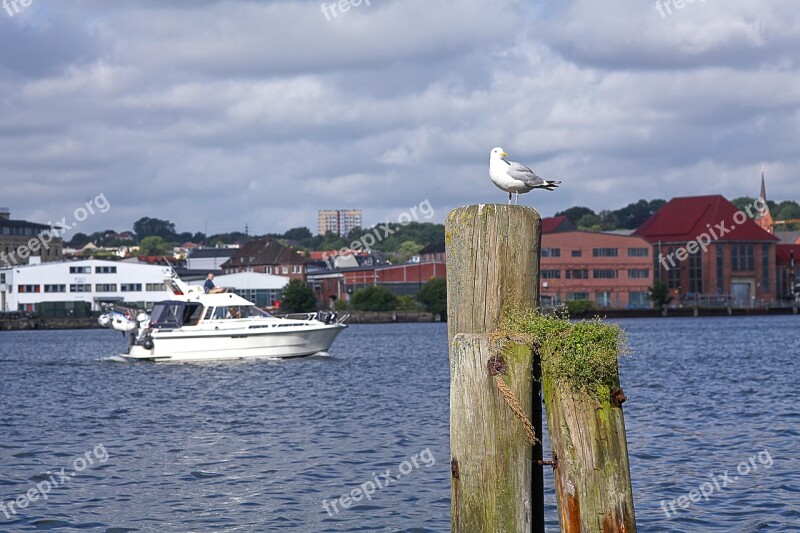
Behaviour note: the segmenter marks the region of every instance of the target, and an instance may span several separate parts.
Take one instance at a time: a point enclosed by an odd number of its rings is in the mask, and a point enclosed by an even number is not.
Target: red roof
[[[795,265],[800,265],[800,244],[778,244],[776,247],[776,264],[781,265],[790,265],[792,250],[794,253]]]
[[[562,215],[562,216],[542,218],[541,220],[542,224],[542,233],[553,233],[559,231],[575,230],[575,227],[567,217]]]
[[[739,209],[721,195],[702,196],[674,198],[649,218],[635,231],[634,235],[642,237],[651,243],[662,242],[688,242],[705,233],[713,238],[716,234],[718,241],[779,241],[779,239],[760,227],[748,217],[742,224],[736,224],[734,216]],[[737,215],[735,219],[740,219],[742,215]]]

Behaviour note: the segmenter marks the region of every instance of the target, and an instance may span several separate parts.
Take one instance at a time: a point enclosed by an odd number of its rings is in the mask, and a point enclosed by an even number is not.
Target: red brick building
[[[285,246],[273,238],[252,239],[238,249],[232,257],[220,266],[224,274],[231,274],[241,272],[257,272],[278,275],[296,279],[305,280],[306,266],[307,261],[302,253],[290,247]]]
[[[776,262],[777,296],[780,301],[798,301],[800,298],[800,269],[800,244],[778,244],[776,247]]]
[[[778,239],[762,228],[721,195],[674,198],[642,224],[633,234],[645,239],[652,245],[656,278],[666,282],[675,296],[674,303],[724,303],[739,307],[747,307],[776,300],[776,286],[775,249]]]
[[[599,307],[632,308],[649,308],[648,289],[653,283],[653,269],[652,248],[644,239],[624,234],[582,231],[576,230],[565,216],[542,219],[543,230],[540,269],[540,287],[541,303],[543,307],[554,306],[571,300],[591,300]]]
[[[307,278],[308,282],[313,288],[318,301],[323,304],[328,302],[332,299],[340,299],[347,300],[356,291],[362,288],[373,285],[381,285],[388,288],[398,295],[415,295],[426,282],[435,277],[446,278],[446,266],[444,262],[435,261],[422,263],[407,263],[399,265],[368,266],[339,269],[330,269],[322,270],[308,274]]]

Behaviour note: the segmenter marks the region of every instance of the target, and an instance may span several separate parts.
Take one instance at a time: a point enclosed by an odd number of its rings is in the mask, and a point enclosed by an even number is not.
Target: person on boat
[[[209,273],[203,285],[205,293],[210,294],[215,294],[219,293],[224,292],[224,289],[216,287],[213,281],[214,277],[214,273]]]

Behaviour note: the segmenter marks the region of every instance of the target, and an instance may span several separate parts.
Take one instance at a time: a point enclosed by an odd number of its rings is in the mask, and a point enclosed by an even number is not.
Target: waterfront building
[[[351,230],[358,227],[362,227],[362,211],[359,209],[352,209],[348,210],[320,210],[318,213],[318,232],[321,236],[328,232],[334,233],[340,236],[347,236]]]
[[[751,307],[776,300],[776,271],[775,248],[779,239],[757,224],[721,195],[674,198],[642,224],[633,234],[645,239],[653,248],[653,266],[656,272],[656,278],[667,283],[674,297],[673,304],[731,305],[735,307]],[[704,243],[703,247],[697,246],[700,241]]]
[[[610,232],[594,232],[577,230],[565,216],[542,219],[542,235],[540,269],[540,299],[542,307],[554,307],[566,301],[591,300],[599,307],[632,308],[649,308],[648,289],[653,283],[652,249],[649,243],[640,237]]]
[[[800,303],[800,244],[778,244],[776,247],[776,263],[777,295],[778,299],[783,302],[796,302]]]
[[[332,300],[348,300],[355,291],[373,285],[379,285],[389,288],[395,295],[416,295],[424,284],[432,278],[446,278],[446,264],[442,261],[433,261],[422,263],[408,263],[400,265],[392,265],[384,264],[336,269],[323,269],[308,273],[307,280],[314,290],[315,294],[320,305],[326,305]]]
[[[0,207],[0,268],[44,262],[58,261],[62,259],[63,241],[51,226],[22,220],[15,220],[11,219],[10,209]]]
[[[43,303],[52,309],[61,309],[67,311],[79,302],[88,303],[93,311],[100,311],[102,303],[113,303],[147,308],[154,302],[167,298],[163,282],[165,267],[156,265],[90,259],[85,260],[54,262],[18,266],[0,269],[0,311],[39,311]]]

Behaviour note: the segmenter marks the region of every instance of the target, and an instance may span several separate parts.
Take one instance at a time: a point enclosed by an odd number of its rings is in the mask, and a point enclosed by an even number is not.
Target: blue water
[[[417,531],[449,531],[449,379],[445,324],[353,325],[338,338],[328,357],[276,362],[165,365],[125,363],[112,356],[125,346],[119,335],[107,330],[74,331],[0,332],[0,502],[6,505],[46,481],[62,482],[47,495],[6,516],[0,508],[0,531]],[[633,354],[621,361],[621,380],[629,401],[624,405],[639,531],[800,531],[800,408],[798,404],[800,317],[656,319],[623,322]],[[688,495],[706,481],[719,478],[726,471],[739,479],[668,517],[660,504]],[[371,494],[345,509],[330,503],[362,486]],[[547,476],[548,531],[558,531],[551,479]],[[742,461],[749,469],[745,476],[735,472]],[[63,466],[71,478],[62,481],[57,474]],[[394,481],[382,488],[387,470]]]

